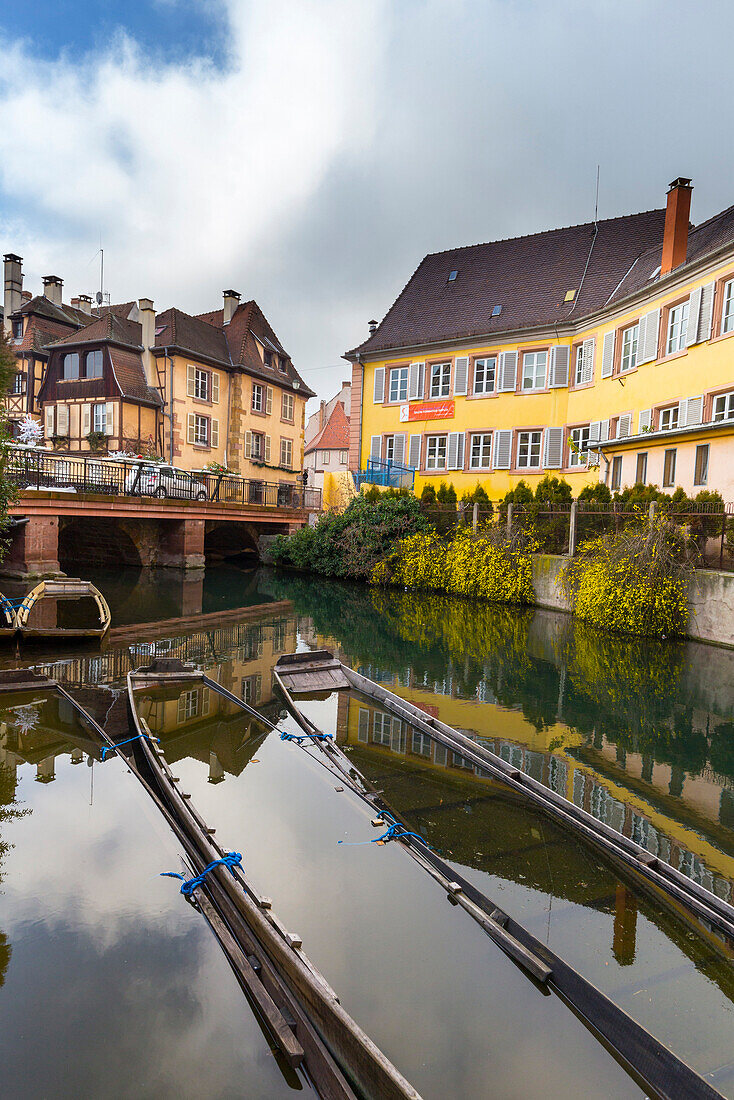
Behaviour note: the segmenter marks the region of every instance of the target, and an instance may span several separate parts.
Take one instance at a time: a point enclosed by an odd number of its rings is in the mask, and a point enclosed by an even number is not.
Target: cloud
[[[601,165],[600,215],[611,216],[662,205],[668,181],[680,174],[693,176],[695,221],[729,204],[733,154],[718,136],[715,104],[731,99],[733,81],[726,51],[734,29],[734,9],[722,0],[712,0],[694,21],[684,0],[514,0],[207,0],[221,16],[224,61],[197,57],[166,59],[122,33],[98,52],[43,62],[23,43],[5,42],[0,69],[0,184],[4,197],[0,228],[6,248],[21,253],[32,281],[52,270],[65,278],[69,293],[97,288],[93,253],[104,243],[110,291],[117,300],[150,295],[161,309],[173,303],[195,312],[216,306],[225,285],[257,298],[308,380],[326,396],[348,369],[338,356],[365,337],[368,318],[382,316],[425,252],[587,220],[593,215],[596,166]]]

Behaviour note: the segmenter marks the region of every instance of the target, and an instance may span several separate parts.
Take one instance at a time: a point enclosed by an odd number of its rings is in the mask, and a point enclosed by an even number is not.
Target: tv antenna
[[[597,165],[596,184],[595,206],[594,223],[596,226],[598,223],[598,214],[599,192],[600,170],[600,164]]]

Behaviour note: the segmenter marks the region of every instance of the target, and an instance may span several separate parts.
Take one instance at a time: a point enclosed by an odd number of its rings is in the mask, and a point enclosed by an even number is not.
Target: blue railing
[[[383,461],[376,459],[368,459],[367,468],[354,474],[354,478],[357,489],[364,483],[387,487],[412,489],[414,484],[415,468],[391,461]]]

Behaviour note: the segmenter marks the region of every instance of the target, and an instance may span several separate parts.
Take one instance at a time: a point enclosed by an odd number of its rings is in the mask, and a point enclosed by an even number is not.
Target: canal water
[[[2,667],[33,667],[57,678],[119,738],[126,727],[124,676],[155,653],[185,658],[274,720],[282,709],[272,684],[272,668],[281,653],[326,646],[360,671],[474,738],[729,901],[734,888],[734,653],[691,643],[645,644],[600,637],[564,615],[474,605],[437,596],[380,592],[294,575],[221,566],[194,580],[162,572],[88,573],[110,602],[114,626],[104,647],[27,648],[0,661]],[[0,697],[0,1085],[3,1097],[278,1097],[309,1089],[305,1081],[284,1076],[204,921],[160,872],[182,870],[178,846],[131,775],[117,757],[103,762],[89,734],[64,703],[30,695]],[[338,992],[343,1004],[427,1099],[432,1097],[641,1096],[640,1089],[555,995],[544,996],[396,845],[376,846],[365,809],[309,753],[199,692],[189,692],[146,714],[181,782],[224,846],[242,852],[246,872]],[[450,863],[707,1078],[725,1096],[734,1097],[734,975],[730,945],[603,861],[598,855],[458,758],[401,725],[364,697],[343,693],[304,704],[314,721],[335,735],[355,764]]]

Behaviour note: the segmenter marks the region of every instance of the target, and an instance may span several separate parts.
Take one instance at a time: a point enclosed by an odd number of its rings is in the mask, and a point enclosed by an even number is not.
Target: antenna
[[[598,223],[598,212],[599,192],[600,170],[600,164],[597,165],[596,186],[595,209],[594,218],[594,222],[596,226]]]
[[[100,289],[97,298],[98,303],[100,306],[104,298],[104,249],[100,246],[100,259],[101,263],[100,270]]]

